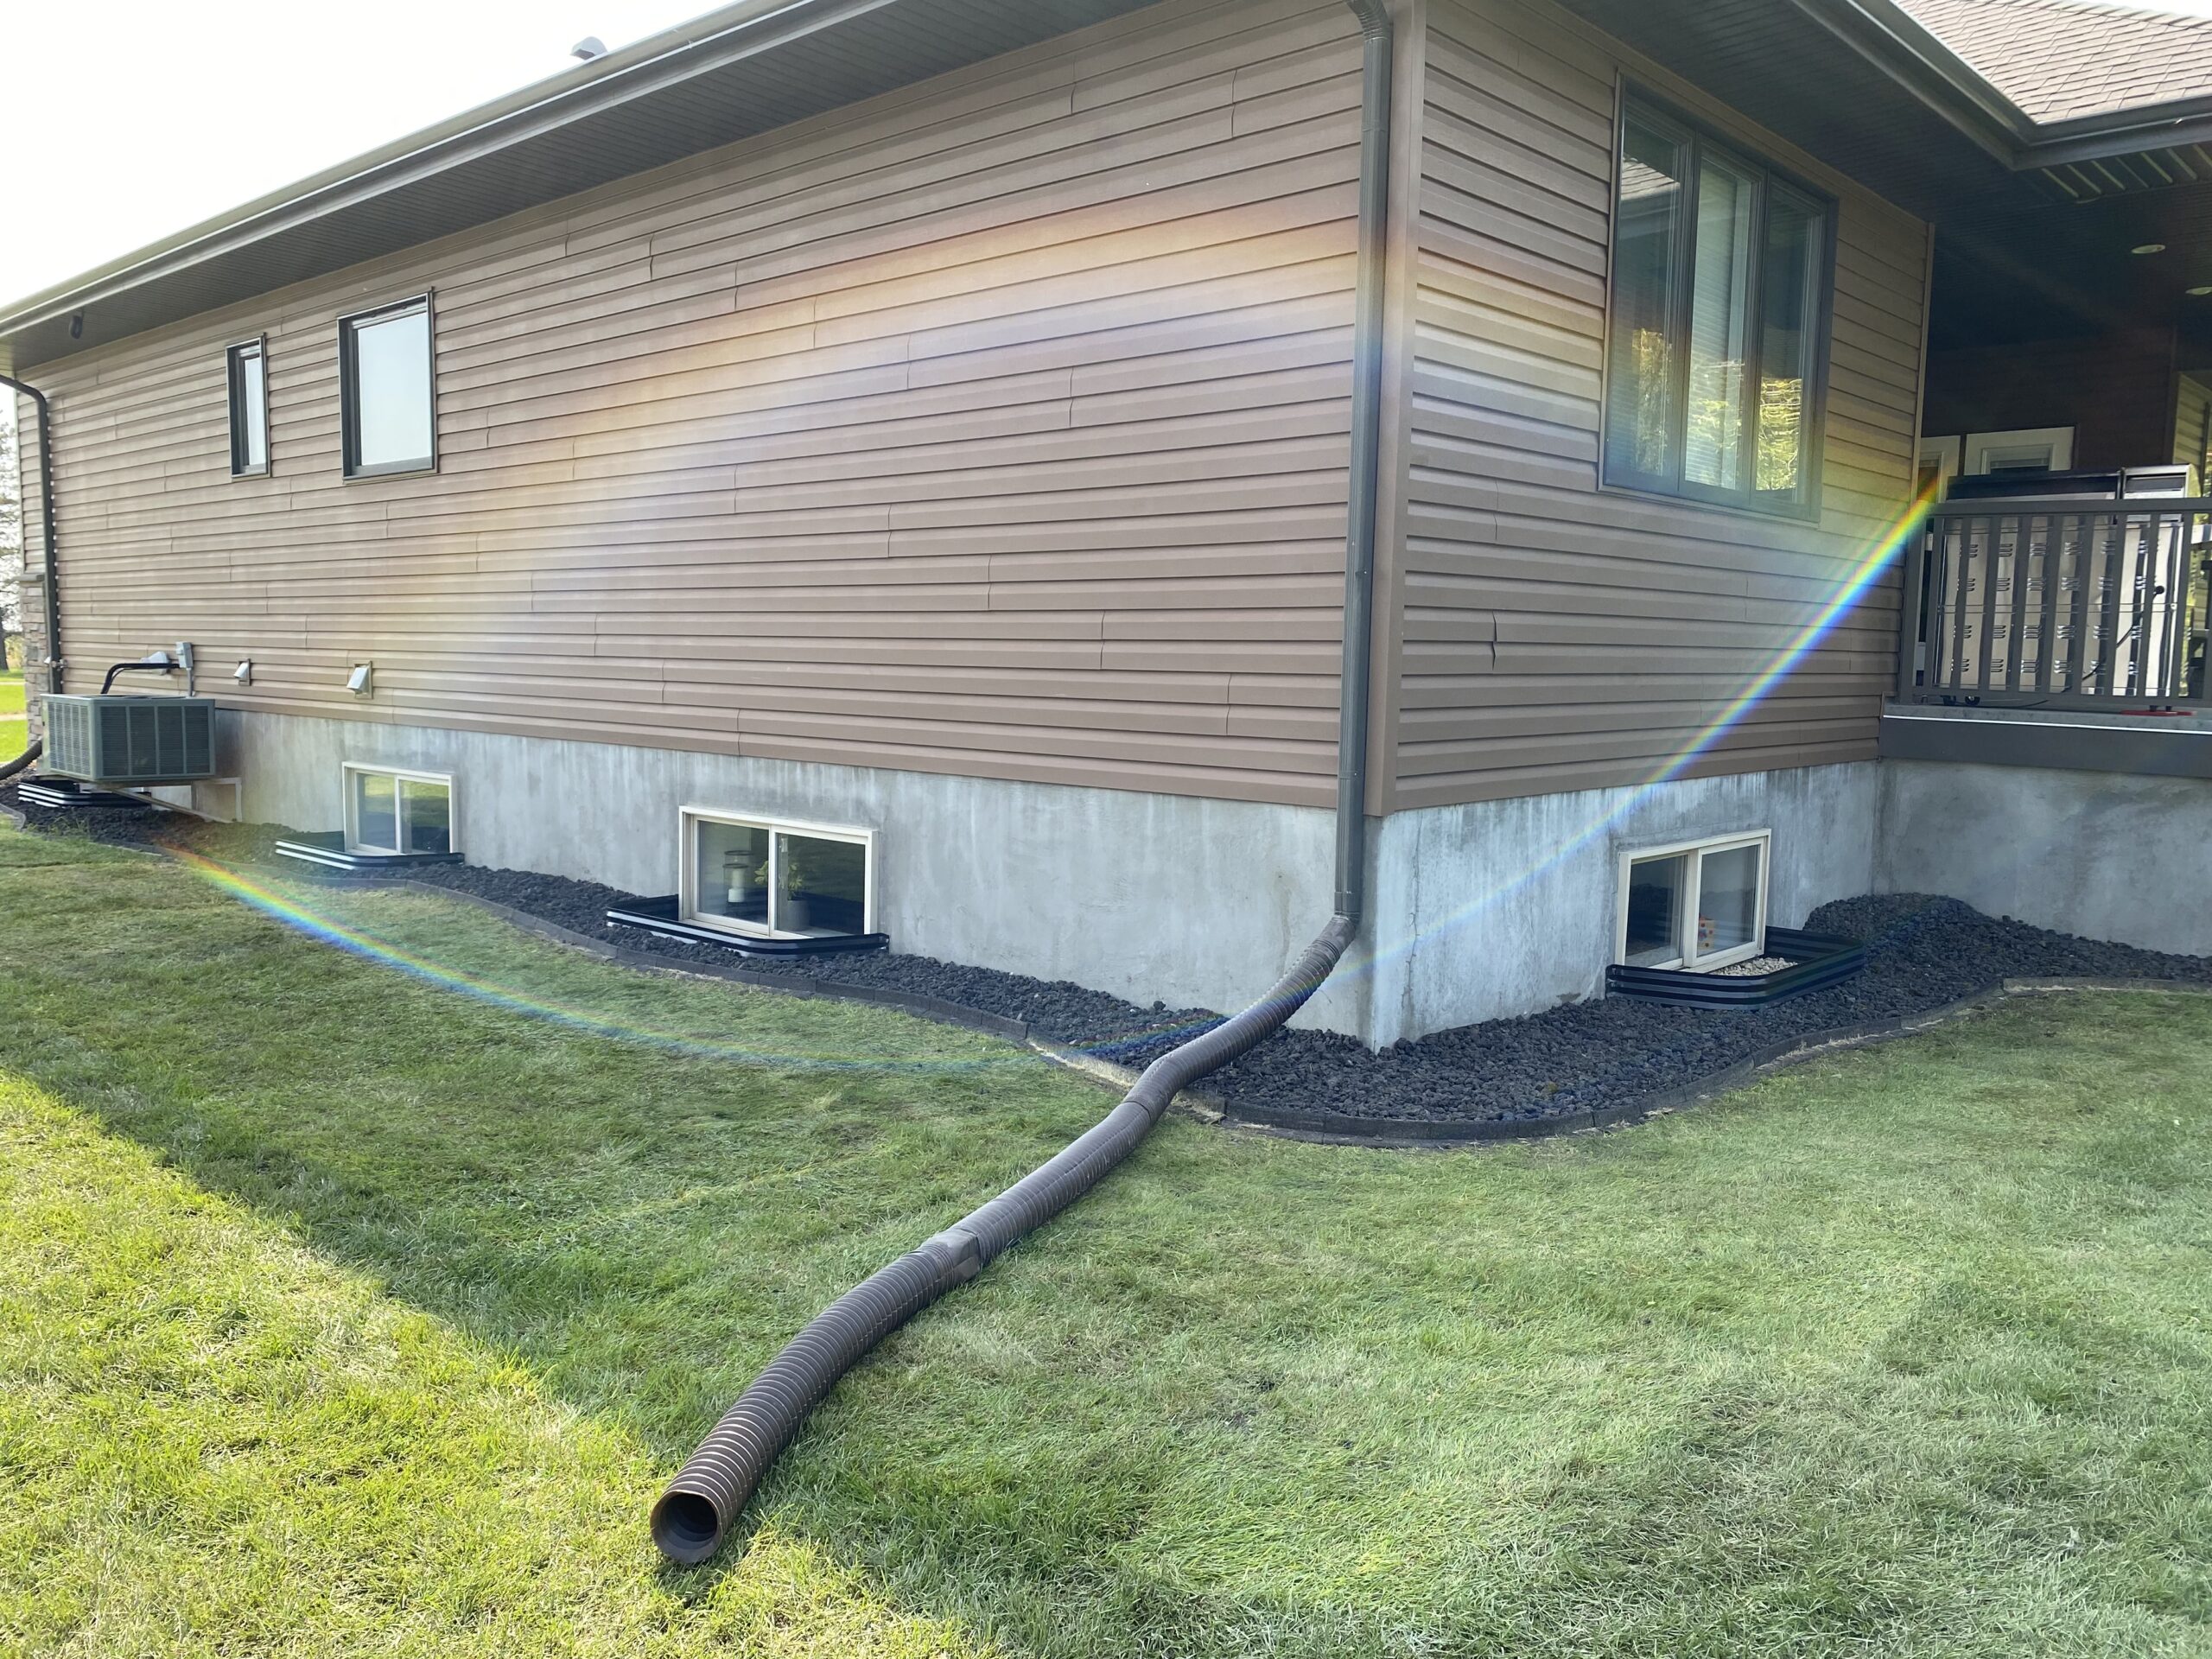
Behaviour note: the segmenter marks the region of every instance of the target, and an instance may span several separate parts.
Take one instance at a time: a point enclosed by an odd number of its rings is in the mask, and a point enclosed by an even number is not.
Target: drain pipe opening
[[[1338,777],[1335,914],[1282,977],[1253,1005],[1153,1062],[1112,1112],[1046,1163],[953,1225],[844,1294],[806,1325],[751,1382],[679,1472],[651,1514],[655,1544],[672,1562],[695,1566],[713,1557],[778,1456],[839,1379],[883,1338],[1084,1195],[1135,1150],[1185,1086],[1233,1061],[1281,1027],[1332,974],[1358,933],[1364,899],[1364,811],[1377,493],[1393,34],[1384,0],[1347,0],[1363,34],[1363,107],[1344,608]]]

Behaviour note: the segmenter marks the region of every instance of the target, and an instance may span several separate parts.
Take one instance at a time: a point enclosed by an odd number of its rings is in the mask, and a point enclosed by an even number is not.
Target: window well
[[[1708,1009],[1752,1009],[1827,988],[1860,970],[1867,957],[1865,945],[1851,940],[1770,925],[1768,918],[1770,833],[1761,830],[1697,842],[1624,851],[1620,856],[1618,918],[1614,961],[1605,973],[1606,993]]]
[[[355,871],[461,861],[457,845],[454,784],[450,776],[364,763],[345,762],[341,772],[341,829],[276,841],[274,850],[281,856],[334,870]]]

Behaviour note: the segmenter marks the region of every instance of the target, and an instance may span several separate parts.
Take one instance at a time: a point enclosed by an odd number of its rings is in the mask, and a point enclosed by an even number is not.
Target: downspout
[[[61,691],[62,663],[60,658],[58,572],[55,559],[55,515],[49,404],[47,396],[38,389],[11,376],[0,373],[0,385],[32,399],[36,410],[39,450],[42,549],[44,560],[44,624],[47,655],[45,691]]]
[[[1154,1126],[1180,1089],[1237,1058],[1278,1030],[1329,977],[1359,931],[1364,898],[1366,785],[1376,503],[1378,486],[1393,34],[1384,0],[1347,0],[1363,33],[1363,105],[1344,630],[1341,669],[1334,913],[1324,931],[1259,1001],[1154,1061],[1109,1116],[1036,1171],[838,1299],[805,1326],[747,1388],[676,1477],[651,1514],[652,1535],[667,1558],[687,1566],[711,1559],[776,1458],[834,1384],[879,1341],[1079,1198],[1128,1156]]]

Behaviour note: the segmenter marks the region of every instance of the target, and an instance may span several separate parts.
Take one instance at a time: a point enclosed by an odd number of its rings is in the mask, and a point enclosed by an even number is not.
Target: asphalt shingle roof
[[[1915,17],[2037,121],[2056,121],[2212,94],[2212,19],[2077,0],[1900,0]]]

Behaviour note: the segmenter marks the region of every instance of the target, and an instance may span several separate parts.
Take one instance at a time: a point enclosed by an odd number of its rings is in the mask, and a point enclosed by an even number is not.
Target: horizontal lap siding
[[[1639,782],[1680,758],[1837,594],[1895,518],[1909,491],[1919,368],[1924,233],[1920,224],[1736,123],[1680,86],[1617,57],[1599,39],[1520,0],[1434,0],[1428,15],[1415,252],[1411,409],[1391,720],[1392,805],[1402,809]],[[1624,72],[1734,129],[1744,143],[1821,181],[1841,199],[1821,522],[1815,528],[1598,488],[1615,87]],[[1694,775],[1872,758],[1881,694],[1893,676],[1896,595],[1885,584],[1845,615],[1796,669],[1685,768]]]
[[[72,684],[109,661],[189,638],[226,705],[291,713],[1313,804],[1332,800],[1359,92],[1357,41],[1340,0],[1174,5],[52,368]],[[334,318],[428,287],[436,290],[439,473],[348,484],[340,479]],[[268,331],[273,476],[228,479],[222,346]],[[350,663],[375,661],[375,699],[345,693]],[[255,684],[234,692],[228,667],[250,655]]]

